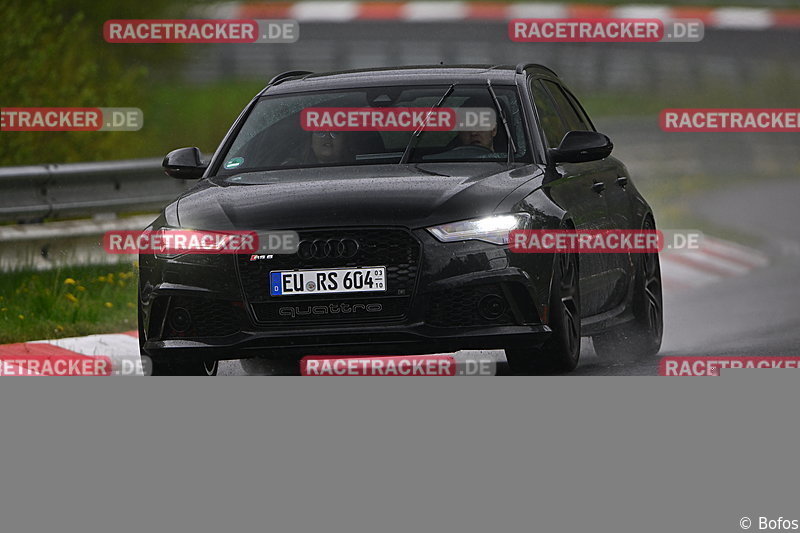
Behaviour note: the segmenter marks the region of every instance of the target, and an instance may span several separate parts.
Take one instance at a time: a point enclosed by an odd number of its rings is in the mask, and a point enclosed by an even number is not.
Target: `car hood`
[[[268,230],[363,225],[396,225],[414,228],[491,214],[504,198],[522,186],[541,176],[541,171],[534,165],[510,167],[497,163],[427,163],[423,165],[382,165],[335,167],[254,172],[203,180],[178,200],[176,210],[181,227],[224,230],[239,229]]]

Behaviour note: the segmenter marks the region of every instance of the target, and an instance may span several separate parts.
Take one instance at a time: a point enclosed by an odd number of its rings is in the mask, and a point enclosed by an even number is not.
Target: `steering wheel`
[[[444,153],[451,155],[463,157],[467,158],[472,157],[480,157],[494,153],[494,151],[482,145],[459,145]]]

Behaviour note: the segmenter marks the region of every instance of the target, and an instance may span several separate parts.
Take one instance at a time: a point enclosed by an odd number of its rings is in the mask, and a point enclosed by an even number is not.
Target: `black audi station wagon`
[[[581,337],[591,337],[598,355],[632,354],[648,356],[659,352],[662,334],[661,278],[657,253],[514,253],[508,242],[512,230],[552,230],[655,229],[654,213],[635,187],[626,167],[611,155],[611,140],[597,131],[581,104],[552,70],[536,64],[514,66],[446,66],[387,68],[319,74],[296,70],[276,76],[245,108],[208,162],[203,162],[198,148],[180,148],[167,155],[162,166],[170,177],[200,180],[165,209],[147,230],[182,229],[217,231],[295,232],[299,241],[291,253],[177,254],[140,254],[139,317],[140,352],[152,360],[154,374],[214,375],[219,360],[261,358],[292,373],[305,355],[374,355],[443,353],[467,349],[504,349],[512,372],[569,372],[578,365]],[[434,129],[352,131],[310,130],[303,125],[304,110],[314,108],[491,109],[494,127],[475,132]]]

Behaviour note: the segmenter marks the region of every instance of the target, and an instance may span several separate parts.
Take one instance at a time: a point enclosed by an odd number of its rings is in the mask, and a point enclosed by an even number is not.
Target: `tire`
[[[595,351],[599,357],[614,360],[633,360],[655,356],[660,351],[663,335],[663,303],[660,264],[658,253],[638,254],[633,301],[633,311],[634,319],[603,333],[593,336],[593,343]],[[653,223],[648,221],[643,229],[648,230],[654,229]]]
[[[544,345],[539,348],[512,348],[506,350],[506,357],[513,373],[568,373],[575,369],[579,361],[580,355],[581,337],[579,269],[577,254],[561,254],[557,257],[549,303],[549,325],[553,332]]]
[[[213,376],[217,375],[219,365],[218,361],[187,360],[180,359],[165,361],[164,360],[152,359],[152,371],[151,375],[193,376]]]

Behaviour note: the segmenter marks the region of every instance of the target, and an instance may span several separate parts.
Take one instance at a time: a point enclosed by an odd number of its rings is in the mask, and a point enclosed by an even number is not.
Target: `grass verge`
[[[3,273],[0,277],[0,344],[134,330],[137,326],[136,311],[136,297],[137,275],[132,264],[110,266],[92,266],[70,267],[59,270],[41,272],[24,270]]]

